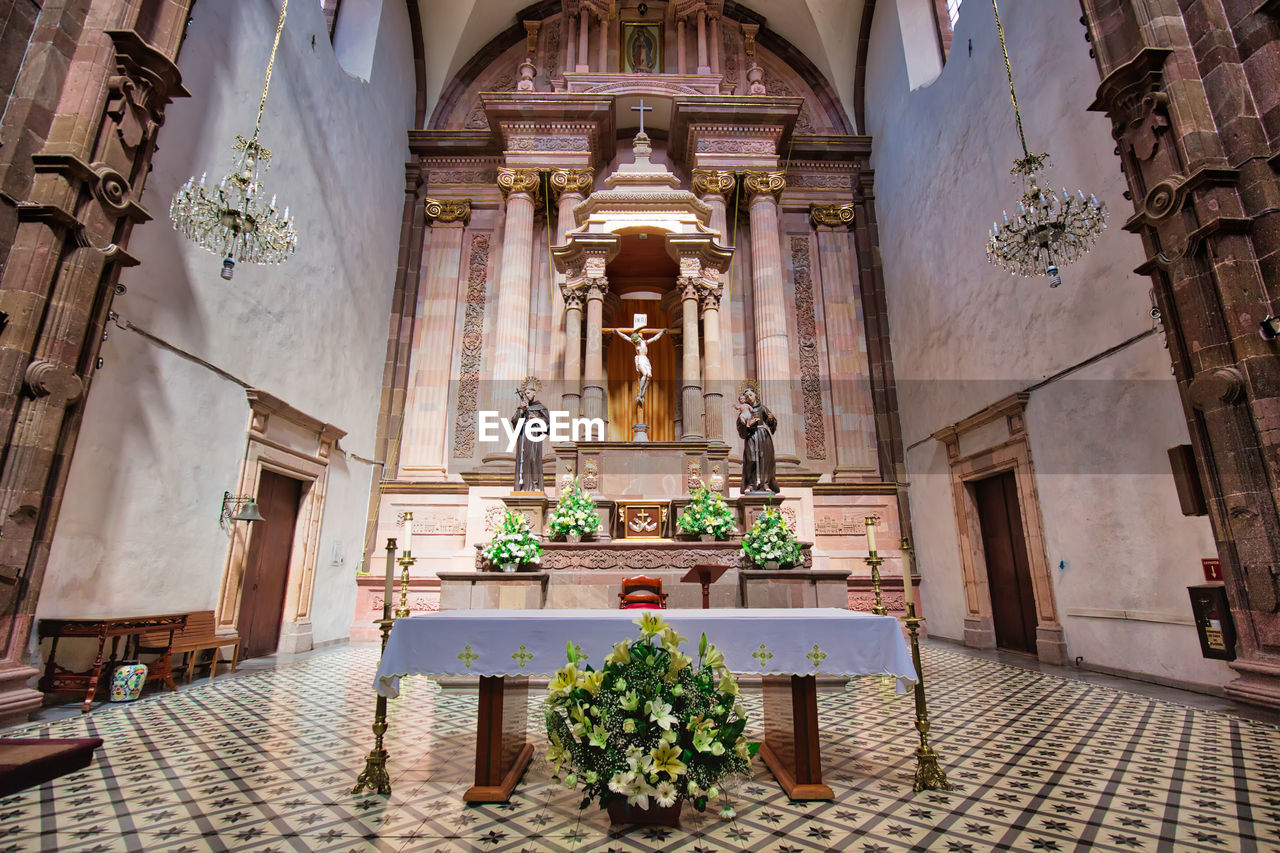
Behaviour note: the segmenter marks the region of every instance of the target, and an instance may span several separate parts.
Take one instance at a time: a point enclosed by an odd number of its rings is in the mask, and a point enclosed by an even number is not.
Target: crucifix
[[[644,126],[644,112],[653,111],[654,108],[645,106],[642,99],[639,102],[639,106],[631,107],[631,111],[635,111],[639,112],[640,119],[639,134],[643,135],[645,133]]]

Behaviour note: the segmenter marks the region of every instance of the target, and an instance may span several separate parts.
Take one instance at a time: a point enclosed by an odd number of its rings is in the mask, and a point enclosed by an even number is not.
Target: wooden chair
[[[186,668],[186,682],[191,683],[195,668],[201,665],[201,657],[204,652],[211,652],[212,656],[209,662],[211,681],[216,675],[220,652],[222,648],[232,647],[231,668],[232,673],[237,669],[241,641],[238,635],[220,636],[216,634],[215,615],[213,610],[189,613],[185,627],[174,635],[171,651],[174,656],[181,655],[180,661]],[[139,639],[138,652],[145,653],[162,650],[168,639],[167,632],[142,634]]]
[[[620,604],[620,609],[666,609],[667,594],[662,591],[662,579],[643,576],[636,576],[622,580],[622,590],[619,594]]]

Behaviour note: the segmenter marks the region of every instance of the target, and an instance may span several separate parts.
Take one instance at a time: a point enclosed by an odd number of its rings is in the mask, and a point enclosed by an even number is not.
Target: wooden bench
[[[200,658],[204,652],[213,652],[209,664],[211,681],[216,675],[220,650],[229,646],[233,647],[231,662],[231,671],[236,672],[241,641],[238,635],[216,635],[214,610],[188,613],[185,627],[174,635],[170,649],[173,656],[181,655],[179,666],[186,666],[186,683],[192,682],[195,668],[201,664]],[[140,637],[138,652],[145,653],[163,651],[168,639],[167,633],[145,633]]]

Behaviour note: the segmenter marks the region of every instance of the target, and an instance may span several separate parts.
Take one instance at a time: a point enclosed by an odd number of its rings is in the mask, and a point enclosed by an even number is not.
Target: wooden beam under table
[[[762,679],[765,738],[758,752],[791,800],[834,800],[834,792],[822,780],[817,714],[816,680],[814,676],[767,676]]]
[[[475,784],[462,796],[466,803],[500,803],[508,800],[532,758],[534,748],[526,739],[528,677],[480,676],[477,728]]]

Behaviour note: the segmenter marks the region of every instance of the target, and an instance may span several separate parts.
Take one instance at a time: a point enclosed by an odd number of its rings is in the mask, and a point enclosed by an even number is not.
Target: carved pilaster
[[[851,227],[854,223],[854,204],[833,204],[829,205],[811,204],[810,209],[810,222],[814,227],[825,226],[834,228],[839,227]]]
[[[471,199],[449,200],[438,200],[427,198],[424,203],[426,220],[427,224],[461,222],[465,225],[469,223],[471,215]]]
[[[498,168],[497,184],[506,198],[518,192],[532,196],[535,202],[540,198],[541,174],[538,170],[506,167]]]

